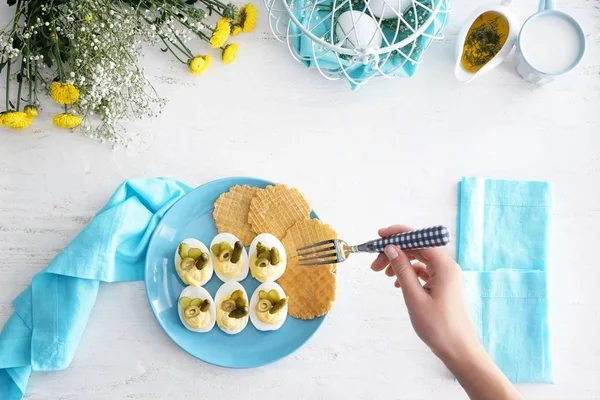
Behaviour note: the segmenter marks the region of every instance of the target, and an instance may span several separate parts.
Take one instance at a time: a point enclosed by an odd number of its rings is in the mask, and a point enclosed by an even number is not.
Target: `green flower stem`
[[[185,49],[187,53],[186,53],[190,59],[193,58],[193,54],[191,51],[184,43],[180,38],[178,34],[177,36],[175,33],[176,40],[177,39],[181,46]]]
[[[200,0],[200,2],[205,4],[206,6],[211,7],[217,7],[215,8],[211,8],[212,10],[217,12],[219,15],[223,16],[222,12],[227,6],[217,0]],[[185,12],[184,10],[189,7],[187,5],[183,4],[179,1],[175,0],[168,0],[167,3],[175,7],[183,12]]]
[[[6,78],[6,94],[5,98],[6,104],[6,110],[9,111],[10,105],[9,97],[10,91],[9,92],[10,79],[11,65],[11,61],[9,57],[7,61]]]
[[[6,81],[6,96],[5,100],[6,106],[6,110],[9,111],[10,107],[10,99],[9,101],[10,93],[10,84],[11,62],[10,57],[7,58]],[[19,20],[21,16],[21,1],[23,0],[18,0],[16,7],[15,16],[13,20],[13,24],[10,37],[12,38],[16,30]]]
[[[170,42],[170,45],[174,46],[177,49],[182,53],[190,58],[191,58],[190,56],[191,52],[187,52],[176,44],[172,42]]]
[[[182,22],[181,23],[181,24],[202,38],[209,42],[210,42],[210,37],[186,23]],[[214,30],[209,28],[213,33],[214,33]]]
[[[20,107],[21,97],[22,88],[23,84],[23,73],[25,69],[25,65],[26,61],[25,62],[24,56],[22,56],[20,74],[21,78],[18,85],[16,111],[19,111]]]
[[[34,83],[34,90],[35,104],[38,104],[38,99],[37,95],[38,91],[38,78],[40,74],[39,73],[39,68],[37,63],[35,63],[35,71],[34,76],[35,74]]]
[[[159,35],[160,38],[163,42],[168,50],[172,53],[174,57],[182,63],[185,64],[187,64],[187,62],[178,57],[173,51],[166,40],[164,38],[162,35]]]
[[[58,35],[56,29],[56,19],[54,13],[51,13],[52,23],[52,34],[53,38],[50,39],[53,41],[53,52],[56,59],[59,76],[61,82],[65,82],[65,78],[63,66],[60,54],[60,50],[58,44]]]
[[[203,3],[208,7],[213,7],[212,9],[218,13],[222,16],[223,16],[222,10],[223,12],[223,10],[228,7],[226,5],[218,1],[214,0],[201,0],[199,1]],[[220,10],[222,11],[220,13],[219,9]]]
[[[29,41],[26,48],[27,50],[27,66],[28,88],[28,103],[33,105],[32,101],[32,69],[30,44]],[[36,78],[34,77],[33,77],[34,80]]]

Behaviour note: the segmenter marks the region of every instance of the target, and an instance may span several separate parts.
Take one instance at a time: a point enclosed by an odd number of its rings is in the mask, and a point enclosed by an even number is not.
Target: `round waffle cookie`
[[[337,238],[337,233],[332,229],[330,225],[324,224],[316,219],[307,219],[296,222],[288,231],[282,241],[286,251],[287,256],[290,258],[297,256],[297,249],[306,246],[316,243]]]
[[[284,290],[289,299],[288,312],[292,317],[308,320],[325,315],[332,308],[336,290],[336,275],[332,273],[330,265],[315,266],[307,267],[299,266],[297,257],[288,259],[286,270],[283,276],[277,281]]]
[[[256,235],[256,233],[248,222],[248,215],[251,201],[256,194],[261,189],[245,185],[241,186],[237,185],[231,187],[228,191],[220,195],[214,204],[213,218],[219,233],[227,232],[236,236],[242,241],[245,246],[249,246]]]
[[[284,185],[278,184],[258,191],[255,197],[251,200],[249,213],[247,219],[256,233],[269,232],[281,240],[285,235],[286,231],[297,222],[309,217],[311,209],[310,205],[298,190],[293,188],[291,189]]]

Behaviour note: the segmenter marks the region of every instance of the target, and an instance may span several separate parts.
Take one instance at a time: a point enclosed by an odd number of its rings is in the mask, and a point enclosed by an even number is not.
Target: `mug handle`
[[[544,11],[547,10],[552,10],[556,8],[555,4],[555,0],[540,0],[538,12]]]

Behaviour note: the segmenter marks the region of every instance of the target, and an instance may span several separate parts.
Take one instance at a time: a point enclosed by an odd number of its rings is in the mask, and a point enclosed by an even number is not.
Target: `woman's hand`
[[[385,270],[386,275],[396,278],[394,283],[396,287],[401,287],[413,326],[417,334],[432,350],[437,356],[443,359],[454,356],[458,352],[463,352],[479,344],[478,338],[467,308],[462,288],[461,268],[442,248],[432,248],[402,252],[397,246],[388,246],[383,253],[378,256],[370,268],[376,271]],[[400,224],[379,230],[379,236],[384,237],[413,230]]]
[[[390,245],[376,259],[370,267],[375,271],[385,270],[386,276],[395,277],[394,286],[401,288],[413,327],[417,334],[447,366],[454,374],[472,399],[521,399],[520,395],[496,366],[480,344],[475,328],[468,311],[463,291],[461,268],[442,248],[402,251],[398,246]],[[402,225],[396,225],[379,230],[379,236],[384,237],[414,230]]]

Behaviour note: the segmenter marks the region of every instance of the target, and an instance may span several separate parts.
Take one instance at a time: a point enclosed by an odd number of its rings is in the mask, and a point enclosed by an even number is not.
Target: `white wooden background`
[[[11,302],[40,270],[82,229],[122,180],[140,176],[171,176],[194,185],[225,176],[242,175],[262,177],[296,186],[306,195],[322,218],[350,242],[373,238],[378,227],[400,222],[421,226],[442,223],[455,227],[457,182],[464,175],[498,178],[553,180],[556,184],[553,234],[552,311],[556,385],[525,385],[520,388],[529,399],[600,399],[600,317],[598,231],[600,220],[600,6],[599,0],[560,0],[558,6],[579,20],[587,33],[588,51],[580,67],[568,76],[540,88],[527,84],[515,74],[512,56],[492,73],[464,87],[452,78],[454,38],[463,19],[480,3],[476,0],[455,0],[446,39],[431,46],[417,75],[412,80],[377,80],[357,92],[350,92],[345,82],[329,82],[294,61],[269,32],[263,6],[257,32],[240,37],[241,51],[238,60],[227,68],[217,64],[202,77],[191,77],[179,64],[160,54],[145,63],[158,90],[171,99],[162,118],[128,126],[139,138],[130,149],[111,150],[105,145],[51,127],[46,117],[58,111],[48,106],[29,131],[15,133],[0,129],[0,327],[13,312]],[[338,299],[324,326],[309,343],[292,356],[271,366],[249,370],[227,370],[205,364],[184,353],[165,335],[152,316],[142,282],[103,285],[75,359],[69,369],[52,373],[33,373],[26,399],[282,399],[465,399],[465,395],[446,370],[413,333],[399,290],[392,288],[392,281],[369,270],[370,258],[357,256],[339,268]],[[535,0],[519,0],[513,6],[522,21],[537,8]],[[7,6],[2,1],[0,19],[6,20]]]

